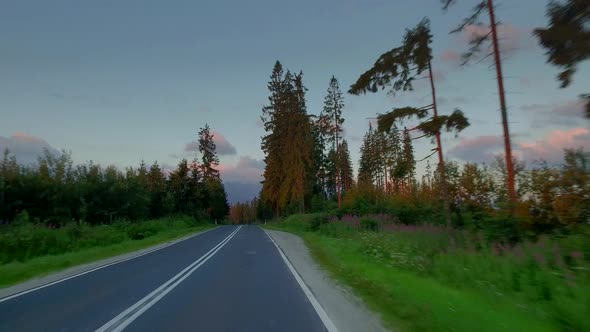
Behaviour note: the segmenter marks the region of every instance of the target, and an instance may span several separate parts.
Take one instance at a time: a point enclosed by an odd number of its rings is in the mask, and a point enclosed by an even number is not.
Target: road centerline
[[[130,324],[137,318],[146,311],[177,286],[212,257],[236,235],[243,226],[239,226],[236,230],[231,233],[213,248],[170,279],[159,287],[131,306],[95,331],[98,332],[117,332],[121,331]]]

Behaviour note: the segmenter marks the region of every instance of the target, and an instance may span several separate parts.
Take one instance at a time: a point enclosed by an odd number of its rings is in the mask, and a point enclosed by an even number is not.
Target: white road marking
[[[75,274],[71,276],[65,277],[49,283],[38,286],[6,297],[0,298],[0,303],[38,290],[81,276],[104,268],[117,264],[131,260],[157,251],[187,240],[205,233],[217,228],[213,228],[208,230],[204,231],[198,233],[181,240],[173,242],[151,250],[144,252],[140,254],[136,255],[99,266],[86,271]]]
[[[179,284],[187,278],[196,270],[217,253],[224,245],[228,243],[235,234],[238,233],[242,226],[240,226],[212,249],[162,285],[124,311],[95,331],[98,332],[118,332],[124,329],[147,310],[155,304],[162,298],[171,291]]]
[[[323,308],[309,288],[305,283],[299,274],[295,269],[282,250],[266,230],[263,230],[266,234],[273,243],[277,249],[285,263],[308,299],[312,305],[328,332],[338,332],[338,330]]]

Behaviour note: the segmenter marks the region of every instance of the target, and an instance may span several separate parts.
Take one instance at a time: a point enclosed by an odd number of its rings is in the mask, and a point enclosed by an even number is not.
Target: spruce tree
[[[338,80],[332,75],[324,102],[323,113],[328,124],[328,142],[332,142],[332,147],[335,152],[334,156],[339,156],[340,134],[342,131],[342,126],[344,122],[342,115],[342,111],[344,107],[343,97],[339,85]],[[336,189],[338,204],[339,208],[341,204],[341,187],[342,187],[340,175],[341,171],[340,172],[341,164],[340,166],[337,158],[334,162],[336,170]]]
[[[206,124],[205,127],[201,128],[198,135],[198,149],[201,155],[201,171],[205,180],[214,179],[219,179],[219,171],[216,169],[219,165],[219,159],[216,152],[216,146],[208,124]]]

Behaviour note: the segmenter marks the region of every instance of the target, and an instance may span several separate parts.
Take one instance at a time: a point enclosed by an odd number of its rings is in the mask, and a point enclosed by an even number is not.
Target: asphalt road
[[[326,329],[314,307],[292,274],[275,246],[262,229],[256,226],[224,226],[143,256],[116,264],[43,288],[4,301],[0,298],[0,331],[226,331],[325,331]]]

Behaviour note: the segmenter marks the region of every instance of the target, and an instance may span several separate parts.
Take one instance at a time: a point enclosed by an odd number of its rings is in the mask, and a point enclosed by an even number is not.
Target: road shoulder
[[[280,247],[306,284],[314,294],[318,301],[336,326],[340,332],[373,331],[388,331],[384,326],[379,317],[368,309],[360,299],[353,294],[351,290],[343,286],[336,281],[331,279],[312,258],[308,249],[301,238],[293,234],[280,231],[266,230],[266,231]]]
[[[88,263],[74,266],[58,272],[53,273],[37,278],[33,278],[18,284],[4,288],[0,288],[0,301],[19,293],[25,292],[51,284],[93,270],[112,265],[138,257],[164,248],[183,241],[209,231],[216,229],[217,227],[189,234],[180,238],[174,240],[162,242],[162,243],[138,250]]]

